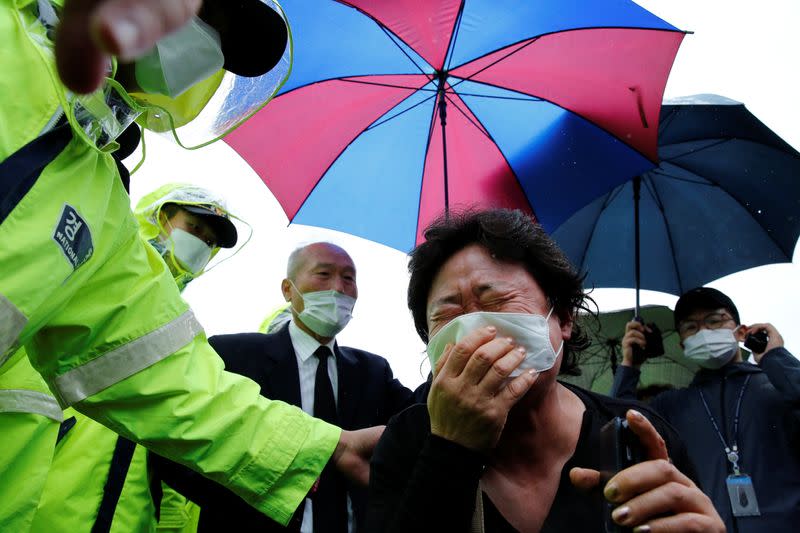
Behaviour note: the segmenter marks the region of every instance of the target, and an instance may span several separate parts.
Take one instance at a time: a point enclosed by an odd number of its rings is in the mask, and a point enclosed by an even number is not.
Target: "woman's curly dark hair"
[[[482,211],[470,210],[449,213],[438,218],[424,232],[425,241],[410,253],[408,303],[418,333],[424,342],[429,341],[426,312],[428,297],[434,277],[449,258],[469,245],[478,244],[499,260],[522,265],[536,280],[553,306],[554,311],[562,322],[569,319],[574,319],[572,337],[564,343],[560,374],[579,375],[578,354],[589,345],[589,339],[576,319],[579,309],[594,314],[588,306],[594,301],[583,291],[583,277],[578,274],[555,243],[533,219],[519,210],[494,209]]]

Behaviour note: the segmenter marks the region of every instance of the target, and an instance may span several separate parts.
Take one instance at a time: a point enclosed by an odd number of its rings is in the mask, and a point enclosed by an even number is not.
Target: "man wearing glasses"
[[[729,532],[740,533],[795,530],[800,521],[800,362],[784,348],[781,334],[769,323],[747,326],[740,323],[738,310],[729,297],[716,289],[701,287],[685,292],[677,302],[674,317],[683,353],[701,367],[687,388],[666,391],[651,400],[650,405],[678,430],[696,467],[701,487],[711,497]],[[617,369],[611,393],[614,397],[635,399],[640,364],[634,364],[633,346],[646,347],[644,325],[632,320],[627,325],[623,342],[623,364]],[[753,362],[745,362],[739,344],[758,332],[766,332],[766,346],[753,352]]]

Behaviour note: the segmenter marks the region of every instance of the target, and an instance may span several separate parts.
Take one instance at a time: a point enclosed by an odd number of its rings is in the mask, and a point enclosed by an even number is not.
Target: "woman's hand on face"
[[[618,473],[608,481],[603,492],[606,499],[617,506],[611,516],[617,524],[630,528],[637,532],[725,532],[725,527],[710,499],[687,477],[678,470],[669,460],[664,441],[649,421],[637,411],[629,410],[626,417],[631,430],[638,436],[650,460],[630,467]],[[572,483],[578,487],[587,490],[596,487],[600,481],[600,473],[595,470],[574,468],[569,472]]]
[[[471,332],[455,345],[448,345],[438,363],[427,402],[431,421],[431,433],[476,451],[486,452],[494,448],[505,425],[509,410],[523,397],[538,378],[538,374],[527,371],[509,381],[510,375],[525,358],[524,349],[517,347],[511,338],[497,338],[495,327],[488,327]]]

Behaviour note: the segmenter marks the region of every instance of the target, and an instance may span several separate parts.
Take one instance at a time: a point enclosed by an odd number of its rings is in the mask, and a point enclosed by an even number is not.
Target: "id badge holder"
[[[736,474],[727,476],[726,482],[728,493],[730,500],[733,515],[737,517],[752,516],[760,516],[760,513],[752,481],[749,475],[743,474]]]

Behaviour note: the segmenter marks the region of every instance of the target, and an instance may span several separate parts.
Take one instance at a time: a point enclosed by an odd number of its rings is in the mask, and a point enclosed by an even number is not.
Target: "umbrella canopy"
[[[423,228],[449,206],[517,207],[533,214],[548,229],[555,229],[571,214],[606,190],[654,166],[658,115],[667,75],[684,34],[629,0],[429,0],[423,3],[415,0],[287,0],[282,2],[291,25],[295,43],[293,73],[274,101],[225,139],[265,181],[292,222],[334,228],[406,251],[419,242]]]
[[[660,166],[641,175],[640,230],[641,288],[679,295],[690,289],[737,271],[771,263],[790,262],[800,231],[800,154],[751,114],[741,103],[717,95],[697,95],[663,103],[659,132]],[[597,287],[631,287],[635,279],[634,183],[630,181],[607,193],[579,211],[552,234],[576,267],[588,273],[587,285]]]
[[[591,346],[581,355],[580,366],[582,372],[581,376],[560,376],[559,378],[602,394],[609,394],[613,380],[613,373],[617,365],[622,363],[621,341],[625,333],[625,326],[634,316],[634,309],[621,310],[600,313],[597,321],[593,316],[581,315],[579,321],[590,336]],[[639,311],[646,323],[655,323],[662,332],[665,354],[645,361],[641,367],[640,388],[656,385],[667,385],[677,388],[687,386],[698,369],[697,365],[685,358],[679,344],[680,339],[674,327],[673,312],[666,306],[644,306]]]

